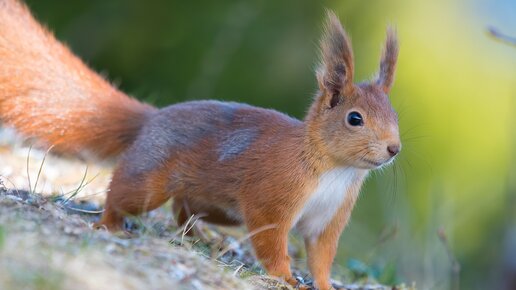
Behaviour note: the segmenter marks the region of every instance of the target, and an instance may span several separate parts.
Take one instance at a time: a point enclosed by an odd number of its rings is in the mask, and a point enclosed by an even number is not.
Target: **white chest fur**
[[[356,169],[352,168],[337,168],[326,172],[320,176],[318,185],[307,201],[295,220],[294,227],[306,238],[317,238],[332,219],[345,200],[350,187],[351,187],[356,179]]]

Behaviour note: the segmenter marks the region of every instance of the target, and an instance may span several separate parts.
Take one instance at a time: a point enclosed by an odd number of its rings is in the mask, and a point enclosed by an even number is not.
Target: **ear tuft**
[[[353,55],[351,43],[338,18],[332,11],[328,11],[324,34],[320,42],[321,63],[317,71],[317,76],[320,89],[325,91],[328,96],[331,97],[336,94],[348,94],[353,87],[353,74],[354,70]]]
[[[383,50],[380,65],[380,69],[377,81],[377,83],[382,89],[386,93],[388,93],[393,85],[396,67],[399,49],[397,34],[395,28],[389,27],[387,30],[387,36],[385,44]]]

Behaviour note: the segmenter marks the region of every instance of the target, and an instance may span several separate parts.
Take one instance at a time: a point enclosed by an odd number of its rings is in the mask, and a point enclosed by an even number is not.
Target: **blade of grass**
[[[87,165],[84,174],[78,187],[74,190],[64,194],[65,195],[71,194],[70,195],[70,196],[64,200],[62,204],[66,204],[72,199],[78,195],[82,189],[83,189],[88,185],[97,177],[98,177],[99,173],[90,179],[91,180],[86,181],[86,179],[88,171],[88,167]]]
[[[49,153],[52,149],[55,146],[51,145],[45,153],[44,155],[38,171],[36,179],[34,186],[34,188],[32,191],[33,194],[36,193],[37,185],[40,178],[41,173],[46,159]]]
[[[30,170],[30,156],[32,148],[32,144],[29,148],[26,160],[26,171],[28,180],[29,194],[32,194],[31,190],[32,186],[31,187]]]

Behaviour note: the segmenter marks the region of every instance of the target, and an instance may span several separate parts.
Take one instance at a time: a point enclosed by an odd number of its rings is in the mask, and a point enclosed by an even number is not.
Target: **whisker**
[[[409,141],[425,139],[429,138],[431,136],[425,135],[421,135],[417,136],[407,137],[402,137],[402,139],[404,143]]]

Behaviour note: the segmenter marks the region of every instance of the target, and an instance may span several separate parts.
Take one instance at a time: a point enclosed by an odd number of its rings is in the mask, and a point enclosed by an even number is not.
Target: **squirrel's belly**
[[[350,188],[356,180],[356,168],[341,167],[326,172],[319,177],[318,185],[310,196],[297,216],[293,224],[300,233],[306,238],[317,238],[332,219],[345,200]]]

